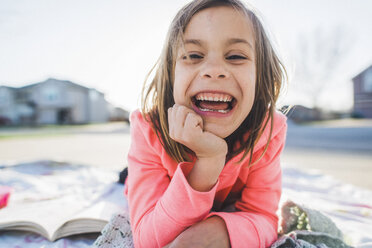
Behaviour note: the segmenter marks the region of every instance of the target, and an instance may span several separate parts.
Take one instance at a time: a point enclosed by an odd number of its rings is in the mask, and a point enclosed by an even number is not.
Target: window
[[[365,92],[372,93],[372,68],[371,68],[364,74],[363,81],[363,92]]]
[[[58,93],[56,89],[54,88],[45,88],[43,91],[43,96],[44,100],[48,101],[49,102],[55,102],[58,98]]]
[[[8,96],[6,91],[1,89],[0,90],[0,104],[7,104],[8,102]]]
[[[96,101],[98,99],[99,95],[97,91],[93,89],[92,88],[89,92],[89,96],[92,101]]]

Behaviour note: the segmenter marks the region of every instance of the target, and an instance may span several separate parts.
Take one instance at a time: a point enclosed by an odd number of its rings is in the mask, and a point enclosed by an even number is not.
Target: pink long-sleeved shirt
[[[178,163],[170,157],[162,146],[150,124],[144,119],[139,111],[134,111],[131,116],[131,145],[128,157],[128,164],[129,170],[127,184],[127,190],[131,223],[135,247],[161,247],[171,242],[188,227],[211,216],[217,215],[225,221],[232,247],[268,247],[277,239],[277,219],[276,212],[281,193],[281,172],[279,156],[284,146],[286,131],[286,117],[279,113],[275,113],[273,131],[269,146],[264,156],[259,162],[248,168],[249,155],[240,163],[242,153],[228,161],[220,175],[217,184],[208,192],[198,192],[189,185],[186,178],[193,166],[193,162],[186,162]],[[265,147],[269,133],[269,125],[254,148],[253,161],[259,157]],[[225,210],[227,206],[234,206],[233,212]]]

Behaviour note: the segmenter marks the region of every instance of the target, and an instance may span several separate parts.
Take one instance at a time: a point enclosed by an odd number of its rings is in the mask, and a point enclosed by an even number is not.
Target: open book
[[[123,193],[123,185],[113,183],[107,187],[104,193],[92,202],[88,202],[84,199],[78,196],[70,195],[55,199],[48,199],[41,201],[25,203],[21,205],[13,205],[0,210],[0,230],[18,230],[34,232],[43,236],[51,241],[64,237],[77,234],[100,232],[110,219],[113,214],[125,211],[127,207]]]
[[[9,199],[8,205],[0,210],[0,230],[15,230],[30,231],[41,235],[51,241],[64,237],[77,234],[100,232],[114,213],[122,213],[128,209],[126,200],[123,194],[123,184],[113,183],[117,180],[118,172],[112,170],[46,160],[0,167],[0,185],[6,185],[13,189]]]

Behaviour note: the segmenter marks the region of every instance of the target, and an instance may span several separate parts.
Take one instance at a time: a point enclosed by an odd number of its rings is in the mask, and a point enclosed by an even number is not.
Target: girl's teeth
[[[199,108],[201,111],[208,112],[216,112],[223,113],[227,113],[231,110],[213,110],[209,109]]]
[[[216,96],[210,95],[201,94],[197,96],[196,99],[200,101],[214,101],[219,102],[217,101],[224,102],[229,102],[233,99],[232,98],[231,96],[223,95],[214,95]]]

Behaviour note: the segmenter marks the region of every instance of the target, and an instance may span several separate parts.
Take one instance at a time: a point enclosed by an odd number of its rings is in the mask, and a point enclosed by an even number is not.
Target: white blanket
[[[300,171],[283,165],[283,193],[282,202],[289,199],[306,206],[323,212],[334,221],[344,234],[346,243],[358,247],[372,247],[372,192],[339,182],[330,177],[324,175]],[[92,197],[109,184],[116,181],[118,177],[118,172],[104,170],[96,168],[57,163],[52,161],[40,161],[13,167],[14,171],[7,169],[5,174],[3,168],[10,168],[6,166],[0,166],[0,185],[6,185],[18,188],[20,193],[12,194],[9,204],[18,204],[26,198],[44,197],[56,197],[60,195],[72,193]],[[83,248],[91,246],[99,234],[82,235],[50,242],[40,236],[31,233],[6,231],[8,232],[0,232],[0,247],[24,247],[37,248],[41,247],[50,248],[64,247],[69,248]],[[50,175],[45,177],[39,175]]]

